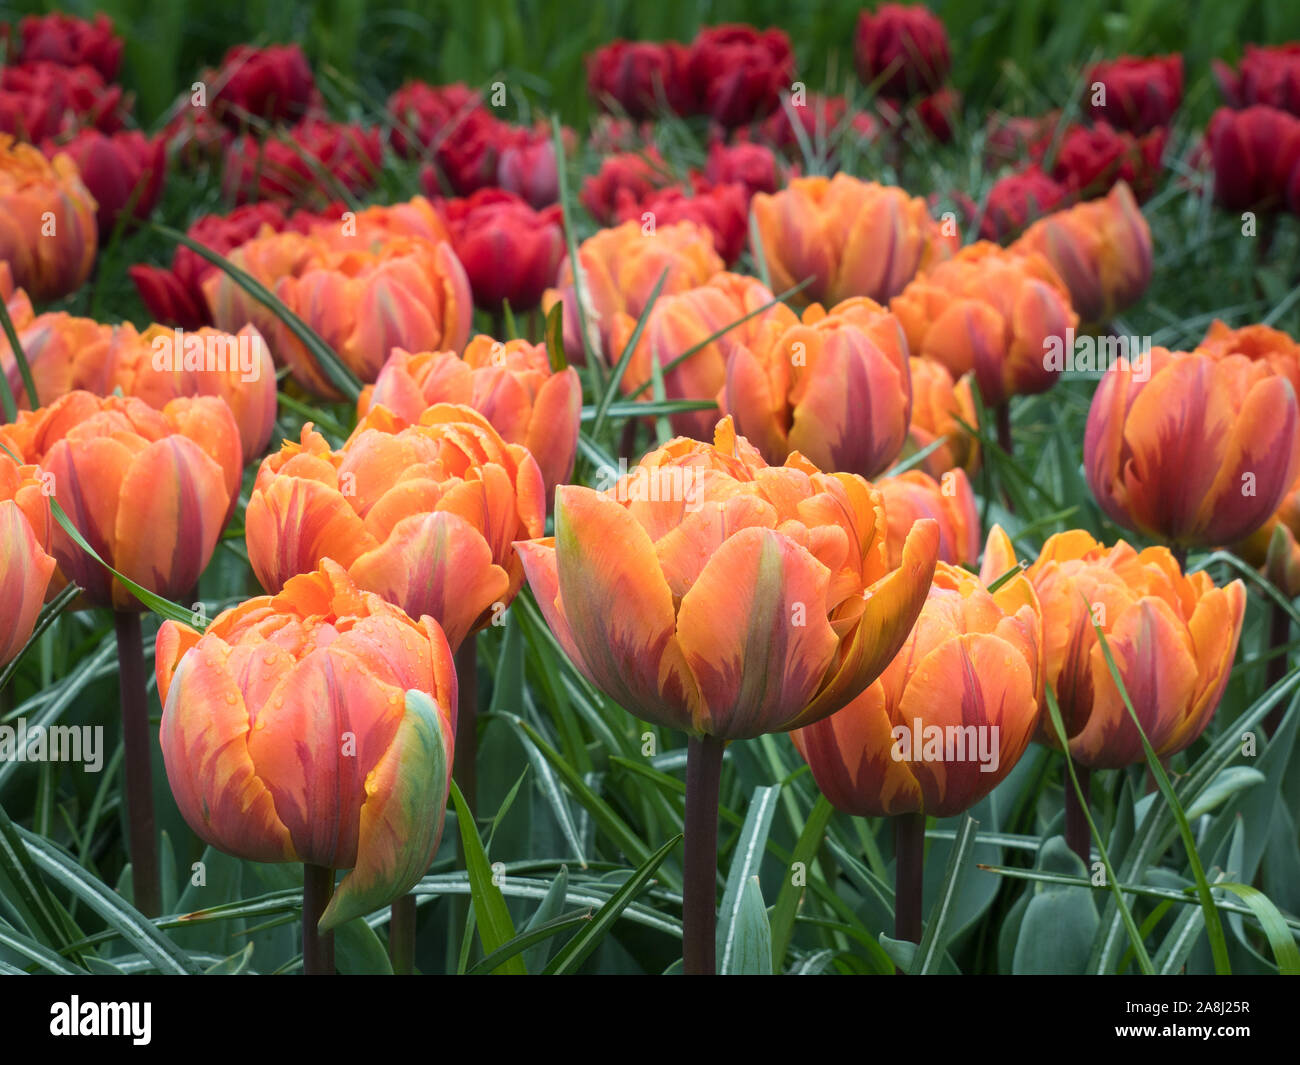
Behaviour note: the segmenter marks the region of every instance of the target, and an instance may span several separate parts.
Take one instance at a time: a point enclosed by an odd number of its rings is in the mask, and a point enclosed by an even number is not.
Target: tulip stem
[[[922,813],[908,813],[895,816],[895,938],[920,944],[922,935],[922,904],[926,816]]]
[[[458,686],[457,715],[453,776],[471,812],[476,812],[477,804],[476,800],[477,778],[476,770],[477,748],[477,643],[475,635],[469,635],[455,652],[454,663]]]
[[[1075,772],[1082,798],[1067,778],[1064,789],[1065,833],[1067,845],[1082,860],[1085,870],[1090,870],[1091,852],[1091,831],[1088,824],[1087,807],[1090,783],[1090,770],[1076,763]]]
[[[415,940],[417,911],[415,896],[409,894],[399,898],[392,903],[390,910],[389,937],[389,949],[394,975],[410,975],[414,973]]]
[[[115,610],[114,616],[119,664],[119,684],[124,755],[126,801],[134,906],[146,917],[158,916],[161,911],[159,869],[153,800],[150,730],[140,613]]]
[[[688,745],[686,776],[684,843],[685,849],[683,907],[683,972],[688,975],[714,975],[716,967],[716,919],[717,831],[720,781],[725,741],[707,736],[691,736]]]
[[[335,971],[333,931],[321,933],[318,928],[319,921],[334,892],[334,871],[327,867],[304,863],[303,909],[302,913],[303,969],[305,975],[333,975]]]
[[[1171,546],[1170,550],[1178,564],[1181,573],[1185,574],[1188,549],[1187,545],[1176,544]]]
[[[996,424],[998,445],[1009,458],[1014,452],[1014,445],[1009,407],[1009,403],[1004,402],[996,407]]]
[[[1280,650],[1290,642],[1290,618],[1288,612],[1280,603],[1272,601],[1270,609],[1269,649],[1273,656],[1268,660],[1265,686],[1269,690],[1285,676],[1287,669],[1287,655]],[[1264,725],[1267,735],[1272,737],[1280,726],[1285,708],[1289,701],[1284,699],[1274,707],[1265,720]]]

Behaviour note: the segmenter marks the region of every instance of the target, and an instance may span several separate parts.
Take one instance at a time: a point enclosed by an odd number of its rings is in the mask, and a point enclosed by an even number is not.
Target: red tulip
[[[131,102],[124,98],[121,86],[107,85],[92,66],[67,67],[42,60],[0,69],[0,96],[5,101],[2,113],[7,115],[0,123],[0,131],[21,134],[34,143],[49,137],[69,135],[83,128],[93,128],[105,133],[121,131]]]
[[[674,41],[661,42],[616,40],[589,55],[587,61],[588,92],[599,105],[607,109],[611,101],[632,120],[656,116],[666,109],[680,115],[693,113],[695,107],[690,92],[690,80],[687,74],[688,49],[683,45]]]
[[[1151,195],[1161,171],[1164,152],[1168,139],[1168,130],[1161,128],[1140,137],[1114,130],[1106,122],[1098,122],[1092,129],[1074,125],[1068,129],[1060,145],[1053,176],[1068,187],[1074,195],[1085,198],[1103,195],[1119,180],[1127,181],[1140,203]]]
[[[728,145],[717,138],[710,143],[707,163],[703,173],[706,180],[715,185],[737,183],[744,184],[750,196],[758,192],[775,193],[785,181],[776,156],[768,146],[740,140]]]
[[[242,129],[252,118],[272,123],[288,122],[302,117],[315,101],[316,95],[312,70],[299,44],[273,45],[261,48],[240,44],[229,49],[217,70],[208,76],[216,82],[214,97],[211,102],[214,113],[229,126]]]
[[[101,12],[91,21],[53,12],[44,16],[27,16],[19,23],[22,41],[18,57],[19,62],[46,61],[69,67],[85,64],[91,66],[107,81],[114,81],[118,76],[124,40],[114,34],[113,21]]]
[[[466,199],[446,201],[440,208],[451,233],[453,247],[468,276],[476,306],[496,314],[507,300],[513,311],[527,311],[537,306],[546,288],[552,283],[565,250],[561,208],[557,204],[538,213],[516,196],[503,190],[483,189]]]
[[[548,127],[540,124],[536,129],[503,127],[507,132],[503,137],[497,164],[495,180],[499,187],[518,196],[537,210],[559,203],[559,179],[555,145]],[[565,130],[561,142],[571,148],[573,138],[571,131]]]
[[[340,186],[355,195],[374,186],[381,169],[382,147],[378,130],[319,119],[307,119],[281,134],[260,142],[245,136],[234,142],[226,154],[223,191],[238,204],[265,197],[323,204],[336,198],[335,188]]]
[[[1264,105],[1300,115],[1300,42],[1290,42],[1279,45],[1262,47],[1247,43],[1238,71],[1219,61],[1213,61],[1214,75],[1230,106],[1237,108]]]
[[[1066,188],[1046,175],[1035,165],[1018,174],[1009,175],[996,182],[989,192],[980,228],[981,237],[987,240],[1001,241],[1017,235],[1032,222],[1057,209],[1068,196]]]
[[[774,29],[760,31],[748,25],[735,24],[703,28],[690,45],[688,61],[690,84],[701,111],[726,128],[741,126],[771,113],[780,105],[780,92],[789,87],[794,78],[794,58],[789,38],[784,32]]]
[[[1215,198],[1223,206],[1233,211],[1280,206],[1287,199],[1289,183],[1300,166],[1300,118],[1286,112],[1265,106],[1252,106],[1240,111],[1222,108],[1213,114],[1206,131],[1206,140],[1213,164]]]
[[[165,143],[161,137],[149,139],[137,130],[106,135],[93,130],[83,130],[65,144],[44,143],[43,149],[48,158],[64,151],[76,162],[84,183],[98,205],[97,221],[101,243],[106,241],[113,232],[120,214],[129,206],[134,219],[146,219],[156,205],[162,190],[166,168]]]
[[[1180,54],[1153,56],[1124,56],[1096,64],[1088,71],[1084,91],[1091,117],[1096,120],[1104,120],[1115,128],[1141,134],[1169,124],[1177,111],[1183,96],[1183,58]]]
[[[601,225],[612,225],[626,216],[627,212],[653,193],[672,184],[675,178],[669,165],[652,145],[643,152],[632,152],[611,156],[603,161],[598,172],[585,180],[579,198],[581,203]]]
[[[656,226],[690,220],[711,232],[716,251],[728,266],[737,260],[744,248],[748,233],[748,216],[749,199],[744,186],[739,184],[712,186],[699,182],[692,194],[688,194],[679,187],[671,187],[656,191],[637,204],[624,204],[619,218]]]
[[[874,85],[879,94],[904,98],[935,91],[946,79],[951,62],[948,38],[942,21],[925,7],[886,3],[873,13],[864,10],[859,16],[854,39],[855,60],[859,77],[864,84]]]
[[[443,146],[463,138],[470,126],[480,119],[492,119],[482,102],[481,94],[462,83],[434,86],[418,81],[409,81],[389,97],[387,108],[393,121],[390,137],[394,150],[405,158],[417,158],[427,150],[439,153]]]

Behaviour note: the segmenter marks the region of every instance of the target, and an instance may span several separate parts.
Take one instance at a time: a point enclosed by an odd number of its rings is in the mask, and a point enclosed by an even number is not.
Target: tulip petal
[[[412,690],[405,692],[405,713],[388,749],[366,777],[357,848],[357,864],[342,880],[321,917],[319,927],[322,933],[383,906],[409,891],[423,876],[435,854],[443,828],[453,756],[450,724],[428,693]]]

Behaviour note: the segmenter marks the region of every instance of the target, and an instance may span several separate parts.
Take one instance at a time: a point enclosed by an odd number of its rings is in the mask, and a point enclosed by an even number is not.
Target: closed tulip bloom
[[[43,16],[27,15],[20,22],[21,43],[16,53],[20,64],[45,61],[68,67],[91,66],[107,81],[116,80],[119,71],[124,40],[115,34],[113,20],[101,12],[89,20],[59,13],[51,13]]]
[[[39,467],[21,464],[0,448],[0,599],[5,605],[4,617],[0,624],[0,668],[8,664],[22,649],[31,636],[57,561],[50,553],[52,524],[48,500],[42,489]]]
[[[980,226],[980,234],[983,239],[1001,241],[1019,234],[1031,223],[1055,210],[1066,200],[1068,193],[1064,187],[1045,174],[1036,165],[1027,168],[1022,172],[1006,176],[995,183],[989,192]]]
[[[548,508],[556,486],[570,479],[575,459],[581,412],[581,381],[573,366],[553,373],[545,346],[531,344],[524,340],[498,341],[481,334],[474,337],[461,357],[453,352],[409,352],[395,348],[374,386],[363,391],[357,414],[362,419],[372,407],[384,406],[404,425],[417,424],[426,409],[440,403],[464,404],[483,414],[506,442],[525,446],[537,462],[543,477]]]
[[[904,449],[904,457],[924,449],[942,437],[945,441],[925,458],[922,466],[933,478],[940,478],[948,470],[960,468],[972,473],[978,469],[980,459],[978,441],[962,424],[977,430],[978,422],[969,373],[955,382],[946,367],[931,359],[910,358],[909,362],[912,393],[912,415],[908,443]]]
[[[1093,65],[1086,76],[1084,93],[1092,119],[1105,121],[1117,128],[1140,134],[1170,124],[1182,101],[1184,77],[1182,54],[1151,56],[1123,56]]]
[[[75,391],[34,412],[24,412],[9,430],[27,462],[38,464],[51,479],[53,494],[83,537],[111,567],[155,594],[174,599],[191,594],[210,559],[239,489],[242,459],[238,429],[229,408],[217,397],[179,398],[157,411],[140,399]],[[52,529],[52,549],[63,578],[82,586],[84,604],[128,611],[143,609],[136,598],[60,528]]]
[[[737,427],[771,463],[779,463],[796,450],[820,469],[873,477],[890,467],[907,438],[911,412],[911,393],[907,343],[897,319],[874,301],[861,297],[839,304],[828,313],[816,304],[806,310],[801,321],[778,333],[770,328],[758,343],[739,346],[726,366],[725,388],[719,399],[720,408],[735,418]]]
[[[887,566],[885,519],[877,491],[856,475],[822,473],[798,455],[781,467],[770,467],[724,418],[711,445],[679,437],[653,452],[605,492],[567,485],[557,490],[556,536],[517,545],[538,604],[568,657],[595,686],[639,719],[721,740],[736,740],[799,727],[837,712],[879,674],[902,644],[917,616],[934,568],[939,533],[933,521],[918,521],[905,544],[900,568]]]
[[[47,312],[23,322],[15,321],[17,337],[29,367],[39,402],[49,404],[72,390],[82,389],[104,396],[113,390],[113,376],[109,367],[114,327],[63,312]],[[29,401],[18,366],[7,339],[0,334],[0,369],[5,375],[19,408],[29,407]]]
[[[887,544],[892,567],[901,563],[903,545],[914,524],[921,519],[933,519],[939,526],[938,560],[949,564],[974,567],[979,561],[981,543],[979,514],[969,480],[962,469],[950,470],[937,479],[920,470],[914,469],[892,477],[885,477],[874,483],[881,495],[888,526]]]
[[[206,842],[239,858],[264,862],[300,862],[348,871],[320,920],[324,931],[380,908],[410,890],[426,872],[440,841],[453,757],[457,682],[448,641],[430,618],[414,621],[378,596],[359,590],[337,564],[326,560],[320,570],[292,579],[278,595],[254,598],[220,614],[202,634],[168,620],[159,628],[155,667],[163,712],[159,737],[169,784],[185,821]]]
[[[1058,699],[1072,759],[1090,769],[1118,768],[1145,761],[1141,738],[1111,672],[1095,627],[1100,628],[1144,733],[1159,758],[1166,758],[1189,746],[1207,726],[1225,689],[1240,634],[1246,598],[1240,579],[1220,590],[1203,571],[1184,576],[1168,548],[1152,547],[1139,552],[1122,540],[1109,549],[1080,529],[1050,537],[1024,575],[1034,584],[1042,607],[1047,679]],[[1017,564],[1014,549],[1003,531],[993,528],[982,574],[988,581]],[[1060,746],[1054,727],[1045,715],[1038,737],[1053,747]]]
[[[774,111],[779,104],[780,92],[789,87],[795,76],[795,62],[790,40],[786,33],[777,29],[759,30],[744,23],[703,27],[689,46],[686,72],[689,79],[691,98],[700,111],[722,126],[732,128],[745,125]]]
[[[985,405],[999,406],[1013,395],[1043,392],[1055,382],[1059,369],[1049,369],[1046,358],[1051,342],[1063,343],[1067,331],[1079,323],[1065,287],[1046,259],[1038,255],[1017,255],[984,241],[963,248],[954,258],[933,268],[908,286],[889,306],[904,327],[911,354],[941,362],[956,378],[973,371]]]
[[[229,126],[238,129],[260,119],[272,124],[300,118],[318,98],[310,65],[298,44],[272,45],[260,48],[241,43],[230,48],[212,77],[219,87],[212,102],[213,112]]]
[[[148,138],[138,131],[122,131],[110,135],[86,128],[64,143],[45,142],[44,150],[50,158],[63,151],[76,163],[84,184],[98,205],[97,222],[100,241],[108,242],[121,215],[130,206],[132,219],[145,219],[151,214],[161,195],[166,171],[166,146],[162,137]]]
[[[577,253],[581,264],[586,323],[590,336],[582,337],[571,263],[567,258],[561,265],[556,286],[543,296],[542,309],[548,314],[555,303],[563,301],[565,354],[573,361],[584,365],[588,351],[598,349],[604,362],[614,364],[622,352],[611,348],[610,338],[618,324],[635,323],[644,310],[662,274],[667,273],[659,298],[702,285],[724,269],[724,263],[715,250],[711,233],[690,221],[656,227],[654,234],[646,234],[638,222],[631,221],[599,231],[580,245]]]
[[[1295,390],[1287,378],[1242,355],[1219,357],[1154,348],[1139,368],[1122,361],[1107,371],[1093,397],[1084,442],[1084,469],[1090,488],[1108,517],[1122,525],[1178,547],[1213,546],[1245,539],[1274,513],[1300,469],[1300,427]]]
[[[97,248],[95,200],[86,189],[71,158],[61,153],[48,162],[32,145],[14,143],[8,135],[0,134],[0,259],[9,262],[14,282],[40,303],[73,293],[89,276]]]
[[[1102,328],[1117,314],[1134,304],[1145,292],[1151,280],[1153,251],[1150,229],[1126,183],[1119,182],[1106,197],[1057,211],[1034,223],[1009,249],[1017,253],[1036,252],[1046,258],[1068,289],[1072,305],[1086,325]]]
[[[337,251],[312,236],[305,247],[292,241],[289,233],[265,239],[285,249],[293,264],[274,286],[275,295],[319,334],[362,381],[373,381],[394,346],[415,350],[461,349],[467,341],[472,318],[472,302],[468,278],[450,246],[416,238],[392,238],[380,251],[358,250]],[[219,328],[236,329],[250,321],[267,336],[277,356],[288,364],[296,380],[309,391],[323,398],[338,398],[337,390],[306,348],[278,318],[248,318],[236,325],[245,302],[237,298],[226,300],[224,275],[209,277],[203,284]]]
[[[523,571],[511,542],[540,535],[545,523],[544,488],[538,465],[524,447],[505,443],[484,417],[467,407],[442,404],[425,409],[417,425],[405,426],[383,407],[373,407],[342,450],[331,451],[326,441],[307,424],[299,442],[288,441],[261,465],[246,513],[246,540],[252,569],[265,590],[278,593],[294,575],[313,571],[325,557],[340,563],[358,585],[397,604],[413,617],[429,615],[440,624],[453,647],[490,620],[494,603],[508,605],[523,581]]]
[[[1300,510],[1300,479],[1290,489],[1275,513],[1259,529],[1244,540],[1232,546],[1233,552],[1256,568],[1287,597],[1292,599],[1300,594]]]
[[[686,69],[688,55],[686,46],[674,41],[661,42],[615,40],[589,54],[587,61],[587,84],[589,94],[596,103],[607,110],[610,102],[631,119],[655,117],[666,109],[677,114],[688,114],[695,110]]]
[[[703,286],[665,297],[659,296],[624,374],[622,385],[625,392],[631,393],[652,380],[652,362],[664,367],[717,333],[723,333],[679,364],[662,372],[666,399],[714,400],[724,387],[728,364],[737,352],[749,346],[766,346],[761,337],[774,335],[797,320],[760,281],[738,274],[720,273]],[[708,440],[717,421],[716,410],[677,412],[669,417],[677,434]],[[620,353],[631,339],[636,323],[624,316],[611,334],[611,350]],[[653,391],[646,389],[639,398],[653,400]]]
[[[1169,131],[1161,127],[1141,136],[1113,129],[1107,122],[1099,121],[1090,127],[1076,125],[1068,127],[1062,135],[1052,176],[1067,186],[1072,195],[1085,199],[1105,194],[1119,181],[1127,182],[1140,202],[1151,196],[1162,171],[1163,156],[1169,139]]]
[[[683,221],[691,221],[708,229],[712,235],[717,252],[728,266],[741,256],[747,239],[750,197],[744,184],[711,185],[697,178],[690,194],[676,186],[657,190],[635,204],[625,203],[619,213],[620,219],[640,221],[652,220],[655,226]]]
[[[452,233],[453,247],[466,272],[477,307],[498,314],[507,300],[513,312],[529,311],[538,305],[545,290],[553,281],[565,249],[561,210],[557,204],[539,213],[518,197],[499,189],[483,189],[467,199],[448,201],[442,208]]]
[[[991,594],[973,574],[941,562],[915,627],[879,678],[841,712],[791,736],[824,796],[838,809],[857,816],[890,816],[912,813],[945,818],[964,812],[991,792],[1016,765],[1038,728],[1044,673],[1044,621],[1032,584],[1020,574]]]
[[[891,3],[882,5],[874,12],[863,10],[859,16],[854,39],[855,62],[860,80],[884,95],[904,98],[938,89],[947,77],[951,62],[949,43],[943,22],[923,5],[909,6]]]
[[[751,204],[758,235],[754,256],[764,259],[775,291],[782,292],[809,278],[814,279],[795,296],[800,302],[831,305],[859,295],[884,303],[900,292],[920,272],[949,257],[958,248],[957,234],[945,235],[942,226],[931,217],[923,199],[909,196],[904,189],[859,180],[841,172],[832,178],[816,177],[797,178],[776,195],[756,194]]]
[[[1220,89],[1232,108],[1245,108],[1257,105],[1264,105],[1300,115],[1300,42],[1293,41],[1271,46],[1246,45],[1237,71],[1220,61],[1212,61],[1213,73]]]
[[[1222,108],[1215,112],[1206,128],[1205,143],[1209,150],[1214,172],[1214,196],[1220,205],[1230,210],[1275,209],[1284,205],[1288,194],[1288,183],[1300,164],[1300,117],[1271,107],[1258,105],[1238,110]]]

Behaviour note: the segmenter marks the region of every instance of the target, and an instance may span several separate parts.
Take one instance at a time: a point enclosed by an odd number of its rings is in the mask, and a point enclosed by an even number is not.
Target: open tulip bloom
[[[714,960],[717,801],[723,750],[727,742],[807,726],[842,709],[884,670],[910,632],[930,585],[940,533],[934,520],[918,520],[904,542],[899,566],[889,566],[886,524],[879,494],[858,475],[823,473],[796,452],[781,467],[769,466],[727,418],[717,424],[712,445],[679,437],[650,454],[605,492],[565,485],[557,491],[555,536],[515,544],[541,611],[569,658],[594,685],[638,718],[688,732],[684,959],[686,973],[712,972]]]

